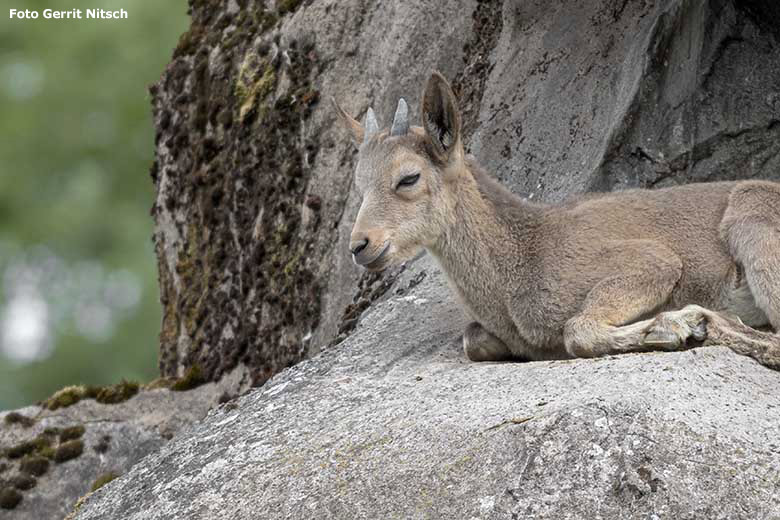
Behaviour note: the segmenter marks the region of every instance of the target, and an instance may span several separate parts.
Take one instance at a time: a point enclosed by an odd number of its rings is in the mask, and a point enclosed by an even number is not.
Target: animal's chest
[[[448,282],[457,299],[470,318],[479,323],[488,331],[506,341],[513,335],[514,327],[501,291],[487,281],[486,277],[481,280],[477,278],[456,277],[447,275]]]
[[[561,331],[548,326],[550,318],[541,312],[544,308],[537,300],[539,294],[527,295],[527,301],[510,283],[498,283],[494,286],[474,280],[470,283],[449,278],[450,285],[464,309],[471,318],[492,334],[503,341],[516,356],[527,359],[555,359],[566,356],[562,349],[562,340]]]
[[[562,349],[562,320],[560,309],[547,301],[555,298],[556,292],[547,287],[539,287],[538,277],[529,278],[523,275],[522,270],[507,265],[494,265],[489,261],[490,255],[484,255],[482,263],[447,262],[447,258],[439,260],[453,293],[467,314],[489,332],[503,341],[516,356],[529,359],[545,359],[565,357],[565,353]]]

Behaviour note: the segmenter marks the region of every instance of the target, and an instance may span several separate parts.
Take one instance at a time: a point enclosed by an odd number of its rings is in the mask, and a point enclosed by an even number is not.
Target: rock
[[[676,353],[638,354],[599,359],[525,363],[468,363],[460,351],[459,334],[463,321],[428,258],[403,274],[394,288],[404,292],[370,309],[356,332],[343,343],[276,376],[263,387],[239,399],[237,407],[215,409],[202,421],[90,497],[75,516],[79,520],[122,518],[126,520],[184,518],[232,519],[383,518],[552,518],[685,518],[760,519],[780,516],[777,487],[780,477],[779,374],[721,347]],[[416,288],[404,290],[420,269],[429,273]]]
[[[503,29],[493,52],[495,63],[485,83],[477,128],[472,140],[472,152],[485,160],[495,174],[516,190],[549,200],[559,200],[575,192],[606,191],[636,187],[658,187],[689,182],[747,178],[780,178],[780,161],[775,148],[780,132],[780,65],[777,41],[755,22],[743,2],[628,2],[590,1],[576,4],[558,1],[503,3]]]
[[[14,520],[62,519],[71,511],[78,498],[90,491],[95,482],[112,474],[122,474],[149,453],[156,451],[185,427],[202,419],[209,408],[216,405],[223,388],[216,384],[208,384],[186,392],[173,392],[166,389],[146,390],[119,404],[102,404],[93,399],[86,398],[70,406],[53,410],[38,406],[31,406],[12,412],[0,413],[0,491],[15,489],[21,501],[8,508],[0,504],[0,518]]]

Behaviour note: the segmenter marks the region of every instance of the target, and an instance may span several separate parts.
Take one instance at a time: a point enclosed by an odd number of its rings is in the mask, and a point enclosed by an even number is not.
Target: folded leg
[[[503,341],[486,331],[479,323],[473,322],[467,326],[463,336],[463,342],[464,352],[471,361],[503,361],[512,359],[513,355]]]
[[[574,357],[589,357],[630,352],[667,349],[673,346],[662,341],[645,341],[646,331],[652,320],[633,322],[651,314],[669,301],[672,292],[682,273],[682,262],[669,248],[649,240],[630,240],[613,243],[610,251],[605,251],[605,257],[611,258],[616,267],[616,273],[603,279],[591,289],[579,314],[568,320],[564,330],[564,342],[567,352]]]

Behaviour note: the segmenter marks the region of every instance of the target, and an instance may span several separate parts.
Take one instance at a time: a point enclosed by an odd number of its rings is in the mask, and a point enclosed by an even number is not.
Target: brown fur
[[[471,360],[542,359],[595,356],[636,351],[676,349],[715,343],[725,344],[770,366],[780,366],[780,336],[749,327],[780,327],[780,184],[763,181],[704,183],[657,190],[634,190],[590,196],[558,205],[536,204],[520,199],[486,174],[471,157],[464,156],[460,132],[460,119],[454,94],[444,78],[435,72],[426,84],[422,105],[423,127],[414,127],[404,136],[390,137],[386,131],[364,137],[360,125],[339,108],[340,115],[361,145],[355,181],[364,198],[351,237],[356,262],[376,271],[412,258],[422,247],[428,250],[438,261],[473,322],[464,333],[464,349]],[[420,178],[414,185],[397,187],[400,180],[419,172]]]

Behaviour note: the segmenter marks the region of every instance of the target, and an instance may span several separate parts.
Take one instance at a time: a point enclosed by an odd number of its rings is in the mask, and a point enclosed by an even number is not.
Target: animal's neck
[[[431,250],[450,279],[464,292],[474,289],[474,284],[481,285],[486,289],[504,282],[502,263],[507,264],[510,259],[515,268],[525,262],[519,256],[532,249],[528,247],[533,238],[543,207],[539,205],[527,203],[491,178],[472,162],[468,167],[470,174],[456,184],[454,218]]]

